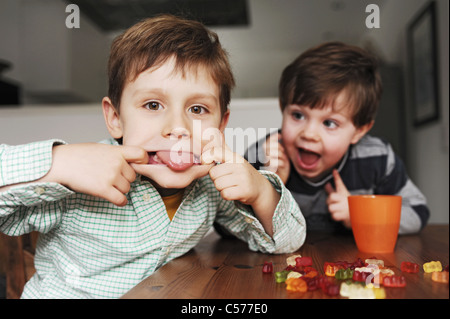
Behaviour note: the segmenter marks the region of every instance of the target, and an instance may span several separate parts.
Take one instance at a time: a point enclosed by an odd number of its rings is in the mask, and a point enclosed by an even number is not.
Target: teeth
[[[160,163],[162,163],[160,159],[156,153],[155,153],[153,158],[155,162]]]
[[[149,152],[149,154],[148,152],[149,157],[150,160],[148,160],[154,164],[163,164],[161,160],[158,156],[156,152]]]

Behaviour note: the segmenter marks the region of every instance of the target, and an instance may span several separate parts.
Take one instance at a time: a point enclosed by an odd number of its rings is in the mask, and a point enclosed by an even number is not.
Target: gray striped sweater
[[[337,168],[344,183],[351,194],[384,194],[399,195],[403,197],[401,218],[399,234],[415,233],[421,230],[426,224],[429,217],[429,210],[424,196],[408,176],[404,165],[400,158],[396,155],[390,145],[379,138],[366,135],[356,144],[351,146],[336,168]],[[327,194],[324,188],[325,184],[329,182],[335,185],[331,174],[319,182],[313,184],[303,178],[292,168],[286,185],[299,205],[307,223],[307,230],[340,231],[345,231],[344,226],[339,222],[332,220],[326,203]],[[266,162],[262,145],[266,139],[262,139],[247,150],[245,157],[255,168],[259,169]]]

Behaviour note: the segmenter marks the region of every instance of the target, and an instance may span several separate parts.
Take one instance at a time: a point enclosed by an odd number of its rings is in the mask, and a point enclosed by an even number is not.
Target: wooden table
[[[286,258],[292,254],[273,255],[253,252],[248,249],[247,244],[236,239],[222,239],[214,232],[208,235],[192,250],[185,255],[169,262],[128,292],[122,297],[137,299],[141,298],[204,299],[258,299],[331,298],[319,290],[302,293],[293,293],[286,291],[284,283],[276,283],[273,274],[262,274],[262,266],[265,261],[273,262],[274,271],[282,271],[286,266]],[[418,274],[401,273],[400,266],[402,261],[417,262],[421,267],[424,262],[439,260],[445,268],[449,261],[449,225],[429,225],[420,234],[399,236],[394,254],[375,255],[379,259],[383,259],[387,267],[393,269],[395,273],[405,275],[407,282],[406,288],[385,288],[386,298],[401,299],[429,298],[436,299],[449,299],[449,285],[431,281],[431,274],[424,273],[422,268]],[[358,258],[365,259],[373,255],[358,252],[352,235],[335,235],[327,233],[309,233],[305,243],[298,252],[303,256],[310,256],[313,260],[313,266],[323,275],[323,263],[344,260],[351,262]]]

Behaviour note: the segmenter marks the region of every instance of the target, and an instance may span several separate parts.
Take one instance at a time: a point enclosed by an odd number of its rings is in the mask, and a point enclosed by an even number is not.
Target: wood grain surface
[[[292,299],[299,298],[303,299],[340,298],[340,296],[330,297],[320,290],[302,293],[289,293],[284,283],[276,283],[273,274],[262,274],[262,266],[266,260],[274,264],[274,271],[282,271],[286,266],[286,258],[293,254],[266,254],[250,251],[245,243],[236,239],[222,239],[217,233],[213,232],[208,235],[193,249],[185,255],[169,262],[129,291],[123,298],[141,299],[146,298],[161,299],[165,298],[178,299]],[[387,299],[449,299],[449,285],[431,281],[431,274],[423,273],[422,264],[429,261],[440,260],[444,268],[448,264],[449,254],[449,225],[429,225],[420,234],[399,236],[394,254],[379,254],[374,257],[384,260],[385,266],[406,277],[407,284],[406,288],[385,288]],[[365,259],[374,255],[359,252],[351,235],[339,235],[327,233],[312,232],[308,233],[306,242],[296,253],[306,256],[312,257],[314,267],[323,275],[323,262],[346,261],[352,262],[358,258]],[[399,266],[403,260],[417,263],[422,267],[418,274],[402,273]]]

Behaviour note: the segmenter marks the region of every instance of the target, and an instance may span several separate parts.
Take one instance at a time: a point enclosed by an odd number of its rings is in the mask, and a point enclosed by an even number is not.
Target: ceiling
[[[67,3],[78,5],[82,13],[84,14],[102,30],[106,32],[112,32],[125,29],[134,24],[141,19],[164,13],[179,15],[184,17],[198,20],[209,26],[227,26],[246,25],[249,23],[248,18],[248,11],[247,0],[141,0],[66,0]]]
[[[379,5],[381,14],[385,16],[388,12],[384,9],[389,2],[399,0],[62,0],[68,3],[77,4],[83,15],[93,22],[96,26],[106,34],[113,37],[142,19],[164,13],[169,13],[200,21],[214,30],[220,27],[221,38],[224,33],[231,32],[230,37],[234,37],[237,32],[245,33],[248,37],[239,43],[239,47],[260,48],[265,46],[287,48],[291,46],[297,51],[301,43],[305,48],[321,41],[327,41],[338,40],[355,44],[368,31],[377,32],[366,28],[365,21],[368,14],[365,9],[369,3]]]

